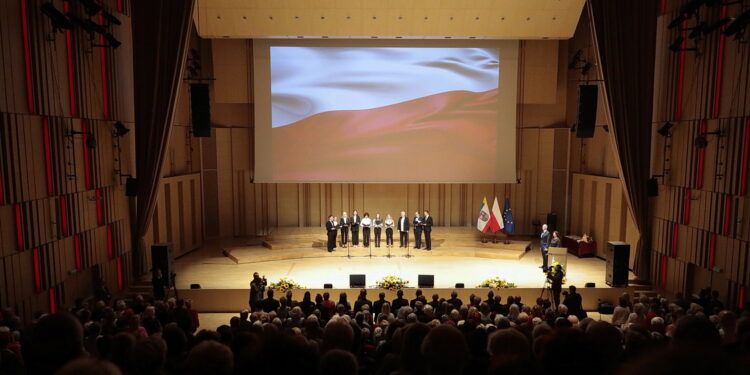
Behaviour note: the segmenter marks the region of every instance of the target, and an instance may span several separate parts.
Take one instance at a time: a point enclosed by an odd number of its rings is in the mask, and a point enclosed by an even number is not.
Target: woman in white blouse
[[[363,235],[362,233],[363,241],[363,246],[365,247],[369,247],[370,233],[370,228],[372,225],[372,219],[370,219],[369,214],[368,212],[365,212],[361,222],[361,226],[363,229]]]

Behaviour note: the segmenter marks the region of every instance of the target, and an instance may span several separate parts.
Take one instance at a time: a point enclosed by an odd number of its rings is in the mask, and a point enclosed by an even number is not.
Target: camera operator
[[[251,311],[261,310],[261,307],[258,305],[263,298],[267,282],[265,275],[261,278],[258,272],[253,273],[253,279],[250,283],[250,289],[249,304]]]
[[[564,276],[564,273],[560,264],[557,264],[554,268],[550,268],[547,273],[547,278],[551,286],[554,302],[555,309],[560,303],[560,297],[562,288],[562,284]]]

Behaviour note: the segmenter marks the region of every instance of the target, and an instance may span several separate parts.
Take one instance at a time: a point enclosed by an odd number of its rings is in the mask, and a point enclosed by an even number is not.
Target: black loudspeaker
[[[133,197],[137,196],[137,181],[135,178],[129,177],[126,179],[125,190],[125,195],[129,197]]]
[[[211,137],[211,125],[209,95],[209,88],[208,84],[190,84],[191,103],[192,123],[193,137]]]
[[[547,216],[547,221],[548,229],[551,233],[557,229],[557,214],[555,213],[548,213]]]
[[[594,135],[597,109],[598,85],[578,85],[578,101],[576,123],[576,138],[592,138]]]
[[[456,283],[455,286],[455,288],[457,288],[461,289],[465,287],[464,283]]]
[[[422,274],[418,275],[418,287],[421,288],[434,288],[434,275],[420,275]]]
[[[364,288],[366,283],[364,274],[350,274],[350,288]]]
[[[595,288],[596,286],[597,285],[593,282],[587,282],[585,285],[586,288]]]
[[[323,287],[325,289],[332,289],[333,287],[331,283],[325,283]]]
[[[193,283],[195,284],[190,284],[190,289],[201,289],[201,285],[197,283]]]
[[[628,243],[616,241],[608,241],[607,246],[606,271],[606,276],[605,280],[606,284],[612,287],[626,287],[628,283],[629,260],[630,246]]]
[[[656,178],[650,178],[647,183],[647,193],[649,197],[654,197],[658,196],[658,182]]]
[[[156,244],[152,245],[151,250],[152,269],[158,268],[161,269],[162,275],[166,278],[171,279],[170,276],[174,269],[173,265],[173,261],[171,244],[167,243],[160,244]]]

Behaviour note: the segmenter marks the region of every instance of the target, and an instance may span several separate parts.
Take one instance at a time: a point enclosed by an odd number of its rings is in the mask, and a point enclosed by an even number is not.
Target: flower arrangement
[[[563,267],[559,261],[556,261],[552,263],[550,267],[550,274],[553,275],[557,272],[556,269],[557,265],[561,265],[561,269],[563,274],[562,284],[566,284],[567,282],[567,278],[565,277],[566,273],[566,270],[564,266]]]
[[[301,289],[305,288],[305,287],[291,279],[285,278],[280,278],[279,281],[269,284],[268,287],[275,290],[283,292],[294,289]]]
[[[513,288],[517,288],[517,285],[515,283],[509,282],[499,277],[496,277],[484,280],[484,281],[476,286],[478,288],[491,288],[496,289]]]
[[[390,276],[386,276],[381,280],[376,282],[377,288],[387,289],[393,291],[400,289],[407,288],[409,283],[409,281],[393,275],[388,275]]]

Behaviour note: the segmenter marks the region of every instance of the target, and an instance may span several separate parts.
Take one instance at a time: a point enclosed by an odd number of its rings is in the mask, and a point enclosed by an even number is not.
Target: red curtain
[[[604,80],[605,91],[620,172],[632,216],[642,238],[635,247],[635,261],[634,272],[642,281],[649,278],[650,259],[649,228],[649,200],[647,192],[647,181],[650,177],[650,155],[656,33],[656,25],[659,7],[659,3],[652,0],[589,0],[588,7]]]
[[[155,207],[163,162],[168,145],[179,85],[181,80],[192,23],[194,0],[164,0],[162,1],[132,1],[132,14],[135,104],[136,161],[137,187],[136,220],[134,235],[139,253],[135,258],[140,259],[145,250],[144,237],[148,229]],[[134,267],[138,273],[145,271],[142,267]]]

